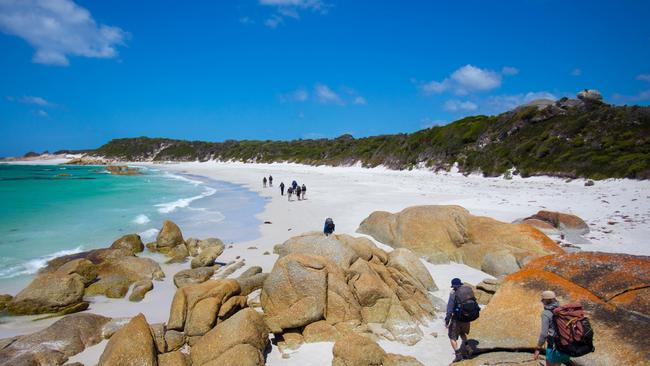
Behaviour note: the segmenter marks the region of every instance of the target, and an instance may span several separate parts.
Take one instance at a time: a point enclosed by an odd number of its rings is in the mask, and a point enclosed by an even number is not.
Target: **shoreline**
[[[642,246],[642,239],[649,234],[650,207],[642,197],[650,197],[650,183],[625,180],[602,181],[591,187],[585,187],[582,181],[566,182],[560,179],[547,177],[515,178],[511,180],[422,171],[396,171],[355,167],[317,167],[292,164],[197,163],[157,164],[128,163],[129,165],[151,167],[177,174],[190,174],[240,185],[260,195],[264,201],[263,210],[255,215],[259,222],[259,236],[252,240],[237,242],[227,248],[219,258],[222,263],[244,258],[247,264],[229,277],[235,277],[251,266],[261,266],[265,273],[271,270],[277,258],[273,251],[273,246],[308,231],[320,231],[326,217],[334,218],[337,233],[368,237],[380,247],[389,250],[393,249],[365,235],[355,233],[362,219],[377,210],[396,212],[410,206],[425,204],[459,204],[475,215],[484,215],[508,222],[531,215],[542,209],[574,213],[587,221],[592,232],[585,237],[594,237],[591,244],[580,245],[584,251],[596,250],[646,255],[650,254],[650,246]],[[425,338],[413,347],[387,341],[378,342],[386,351],[415,356],[427,365],[447,365],[452,357],[443,322],[439,317],[424,327]],[[285,359],[275,346],[267,357],[267,365],[315,365],[330,362],[332,342],[306,344]],[[491,276],[468,266],[456,263],[437,265],[423,262],[440,288],[434,295],[445,300],[449,293],[447,284],[451,278],[458,276],[473,284]],[[293,179],[308,187],[307,200],[289,202],[286,195],[280,197],[278,185],[283,181],[288,186]],[[160,296],[170,302],[174,294],[173,269],[163,268],[170,288],[154,282],[154,291],[150,292],[140,304],[144,305],[153,300],[157,289]],[[101,355],[106,342],[102,342],[71,358],[69,362],[80,361],[90,365]],[[89,311],[104,315],[111,315],[103,306],[114,308],[117,302],[128,302],[127,298],[116,301],[102,298],[91,306]],[[156,303],[159,313],[145,314],[149,323],[166,322],[169,307]],[[629,217],[635,217],[635,221],[609,225],[608,221],[625,207],[630,208]],[[261,179],[271,173],[274,178],[274,188],[263,188]],[[433,332],[438,333],[437,338],[429,334]]]

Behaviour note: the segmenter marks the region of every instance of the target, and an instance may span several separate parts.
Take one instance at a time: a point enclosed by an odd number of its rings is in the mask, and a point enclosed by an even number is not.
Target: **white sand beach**
[[[616,180],[598,181],[594,186],[586,187],[583,180],[566,181],[548,177],[518,178],[486,178],[474,175],[466,176],[456,173],[435,173],[423,170],[393,171],[381,168],[369,169],[358,167],[318,167],[290,164],[246,164],[240,163],[199,162],[158,165],[154,167],[180,173],[199,175],[243,185],[265,197],[266,207],[258,217],[261,222],[259,238],[246,242],[236,243],[226,249],[217,261],[226,262],[243,259],[247,264],[232,276],[254,265],[261,266],[265,272],[270,271],[277,258],[272,247],[306,231],[321,231],[326,217],[334,218],[336,232],[354,235],[359,223],[373,211],[380,210],[395,212],[414,205],[461,205],[475,215],[484,215],[508,222],[529,216],[542,209],[572,213],[581,217],[589,224],[590,233],[584,236],[590,242],[579,245],[582,250],[616,252],[644,255],[650,255],[650,246],[645,240],[650,234],[650,183],[646,181]],[[163,283],[155,283],[155,287],[140,304],[124,300],[109,300],[92,303],[90,311],[109,316],[132,316],[142,311],[150,323],[166,322],[171,301],[175,288],[170,281],[176,271],[190,266],[186,264],[163,267],[167,277]],[[379,344],[388,351],[413,356],[426,365],[447,365],[453,358],[442,319],[438,318],[424,329],[425,338],[413,347],[394,342],[383,341]],[[322,365],[331,363],[333,343],[304,344],[288,358],[284,358],[275,345],[268,356],[267,365]],[[434,295],[447,300],[450,278],[457,277],[474,284],[491,276],[462,264],[435,265],[424,262],[440,289]],[[279,193],[279,183],[290,185],[293,180],[307,186],[306,200],[298,201],[295,197],[290,201]],[[71,362],[78,361],[90,366],[96,362],[106,342],[102,342],[71,358]],[[3,324],[0,328],[0,338],[12,335],[25,328]],[[273,187],[262,188],[262,177],[273,175]],[[47,320],[29,328],[45,327],[53,321]],[[386,249],[391,247],[376,243]]]

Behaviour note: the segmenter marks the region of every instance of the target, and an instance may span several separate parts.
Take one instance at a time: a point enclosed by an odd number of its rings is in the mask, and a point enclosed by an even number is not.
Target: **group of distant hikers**
[[[559,366],[570,361],[570,357],[579,357],[594,351],[593,340],[593,330],[580,304],[574,304],[560,305],[553,291],[548,290],[541,293],[541,300],[544,309],[541,316],[541,328],[534,355],[535,360],[539,359],[540,351],[545,349],[546,366]],[[451,280],[452,289],[448,301],[445,321],[451,345],[455,353],[454,363],[472,357],[473,348],[468,342],[467,336],[470,331],[470,323],[478,318],[480,314],[480,309],[471,287],[462,283],[458,277]],[[458,343],[459,336],[462,341],[460,347]]]
[[[298,200],[305,200],[306,196],[307,188],[305,184],[299,185],[294,179],[293,181],[286,191],[288,197],[288,201],[292,201],[292,196],[295,195]],[[267,187],[267,181],[269,187],[273,187],[273,178],[270,174],[268,178],[265,176],[262,181],[264,189]],[[285,190],[285,185],[282,181],[279,186],[281,195],[284,196]]]

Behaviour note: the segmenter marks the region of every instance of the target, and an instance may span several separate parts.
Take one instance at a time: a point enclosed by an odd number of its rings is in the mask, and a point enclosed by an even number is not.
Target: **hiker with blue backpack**
[[[332,218],[327,218],[325,221],[324,228],[323,233],[324,231],[325,236],[329,236],[330,235],[334,232],[335,228],[335,225]]]
[[[546,366],[559,366],[570,361],[570,357],[578,357],[594,351],[593,342],[593,330],[588,320],[585,316],[581,304],[568,304],[561,307],[553,291],[548,290],[541,293],[541,298],[544,308],[541,317],[541,330],[539,336],[536,350],[534,354],[535,361],[539,358],[540,351],[546,343],[545,351],[546,361]]]
[[[473,350],[467,343],[467,335],[470,331],[470,322],[477,319],[479,316],[480,308],[477,302],[471,287],[463,284],[459,278],[454,278],[451,282],[452,290],[449,297],[447,305],[447,311],[445,320],[445,324],[448,330],[448,335],[452,347],[455,353],[455,358],[452,362],[460,362],[465,358],[469,358]],[[460,336],[462,343],[459,348],[457,341]]]

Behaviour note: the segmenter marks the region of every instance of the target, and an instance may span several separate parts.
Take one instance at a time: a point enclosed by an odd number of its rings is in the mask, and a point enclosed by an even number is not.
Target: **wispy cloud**
[[[42,107],[54,107],[57,105],[41,97],[37,96],[23,96],[21,97],[7,96],[7,100],[11,102],[17,102],[25,104],[36,105]]]
[[[501,74],[492,70],[484,69],[468,64],[456,70],[448,77],[440,81],[431,81],[420,84],[420,89],[426,94],[441,93],[450,91],[458,95],[467,95],[471,93],[491,90],[499,87],[502,81]]]
[[[268,17],[264,22],[265,25],[271,28],[275,28],[280,25],[283,24],[286,18],[296,19],[300,19],[300,11],[309,11],[322,14],[326,14],[331,6],[327,3],[321,0],[259,0],[259,4],[274,8],[275,12]]]
[[[281,94],[279,97],[282,102],[304,102],[308,100],[309,98],[309,93],[303,88],[299,88],[289,93]]]
[[[576,68],[572,70],[570,74],[573,76],[581,76],[582,74],[582,70],[580,68]]]
[[[338,93],[334,92],[331,88],[326,85],[318,83],[316,84],[314,89],[315,95],[317,99],[320,103],[327,104],[332,104],[345,105],[342,99]]]
[[[117,46],[122,45],[128,34],[119,27],[97,24],[88,10],[76,4],[70,0],[21,0],[17,1],[7,0],[0,0],[0,30],[6,33],[20,37],[29,43],[36,51],[32,59],[34,63],[64,66],[69,64],[68,55],[96,58],[113,58],[118,56]]]
[[[639,74],[641,75],[637,75],[636,79],[639,80],[643,81],[650,82],[650,74]]]
[[[301,87],[293,91],[279,95],[279,100],[282,102],[306,102],[311,99],[322,104],[331,104],[343,106],[350,104],[357,105],[366,105],[368,101],[355,90],[346,86],[342,86],[335,91],[334,89],[327,85],[322,83],[316,83],[311,91]]]
[[[360,105],[366,105],[367,103],[366,99],[364,97],[360,96],[356,96],[353,100],[353,104]]]
[[[511,75],[516,75],[519,73],[519,69],[509,66],[504,66],[502,69],[501,73],[504,75],[513,76]]]
[[[239,23],[246,25],[250,25],[255,23],[255,21],[251,18],[247,16],[243,16],[239,18]]]
[[[444,109],[447,111],[453,112],[464,111],[472,111],[477,109],[478,105],[470,101],[449,100],[447,101],[446,101],[444,105]]]
[[[41,109],[38,110],[34,112],[37,116],[45,118],[49,117],[49,114],[45,111]]]

